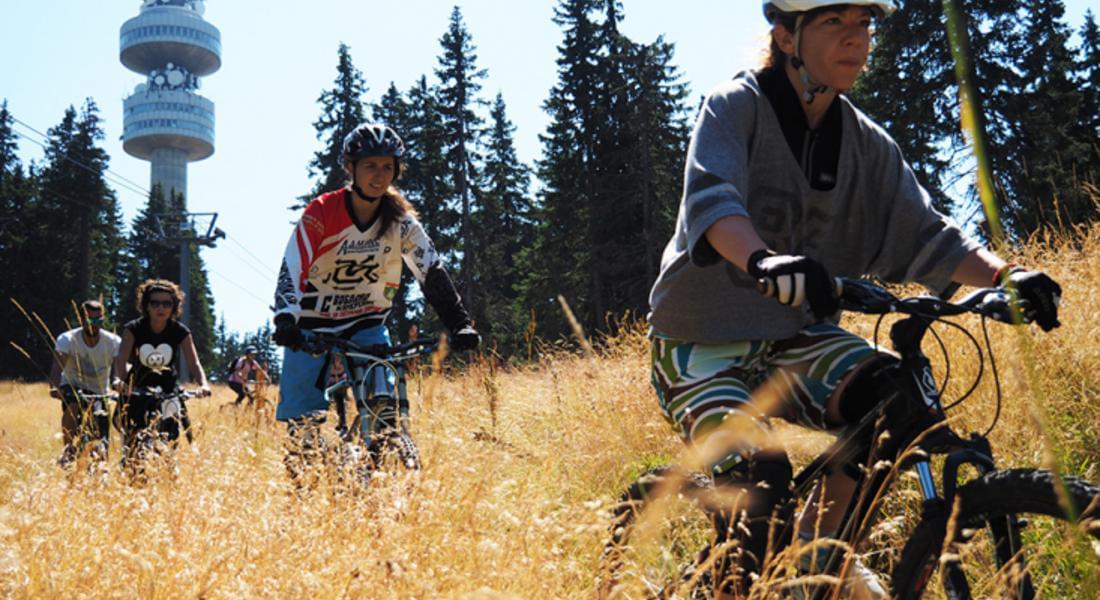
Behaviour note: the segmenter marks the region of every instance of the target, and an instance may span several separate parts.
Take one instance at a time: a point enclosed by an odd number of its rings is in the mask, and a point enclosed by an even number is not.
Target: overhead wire
[[[140,194],[147,198],[151,195],[150,191],[124,177],[115,173],[108,167],[104,167],[102,171],[99,170],[73,158],[62,152],[58,154],[67,161],[93,174],[102,174],[113,183],[132,192]],[[16,123],[40,136],[45,140],[50,140],[48,136],[17,118],[12,116],[12,120]],[[50,148],[46,144],[18,132],[13,133],[40,146],[49,152]]]
[[[123,190],[140,195],[146,200],[153,195],[151,191],[106,167],[101,170],[88,165],[62,152],[58,152],[60,157],[84,170],[94,174],[101,174],[111,182]],[[226,233],[226,238],[230,240],[244,251],[255,262],[250,262],[234,251],[226,249],[237,258],[238,262],[247,267],[266,280],[277,274],[271,267],[237,240]],[[48,135],[11,114],[9,110],[9,115],[13,122],[41,137],[44,141],[37,140],[24,132],[12,130],[13,134],[22,139],[27,140],[48,151],[52,150],[47,143],[49,139]],[[62,194],[53,194],[61,199],[73,204],[92,209],[100,208],[90,203]],[[230,278],[220,275],[234,285],[241,287],[235,281]],[[266,303],[267,301],[253,295],[256,299]]]
[[[207,268],[207,270],[212,274],[216,275],[242,291],[254,299],[262,303],[267,304],[271,303],[271,299],[265,299],[259,296],[251,290],[238,283],[231,278],[213,269]]]

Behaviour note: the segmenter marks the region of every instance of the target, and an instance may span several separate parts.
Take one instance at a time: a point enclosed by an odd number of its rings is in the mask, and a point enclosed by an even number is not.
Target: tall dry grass
[[[60,450],[58,402],[47,397],[45,385],[0,382],[0,596],[19,598],[68,597],[218,598],[451,597],[587,598],[595,596],[600,553],[607,534],[607,506],[645,465],[677,459],[683,448],[660,417],[649,381],[648,346],[640,327],[609,341],[595,356],[553,352],[537,366],[498,371],[481,364],[437,378],[413,378],[412,428],[425,462],[420,475],[377,480],[368,493],[356,495],[339,488],[322,488],[302,499],[291,492],[281,463],[283,428],[267,422],[257,426],[249,414],[218,409],[232,397],[226,389],[190,404],[198,433],[194,444],[179,451],[179,477],[158,477],[146,488],[133,488],[115,473],[105,479],[66,476],[53,463]],[[1064,471],[1100,481],[1100,322],[1095,305],[1100,297],[1100,230],[1093,229],[1074,243],[1057,239],[1022,250],[1016,262],[1042,266],[1064,286],[1063,327],[1051,334],[991,325],[1005,397],[1002,415],[991,439],[1002,467],[1055,463]],[[958,430],[984,430],[993,414],[989,374],[973,399],[955,410]],[[973,352],[955,333],[944,332],[952,357],[952,397],[974,376]],[[794,460],[802,463],[827,440],[817,434],[788,428]],[[850,318],[846,325],[869,336],[873,321]],[[117,437],[112,445],[112,462],[117,461]],[[976,321],[962,320],[976,332]]]

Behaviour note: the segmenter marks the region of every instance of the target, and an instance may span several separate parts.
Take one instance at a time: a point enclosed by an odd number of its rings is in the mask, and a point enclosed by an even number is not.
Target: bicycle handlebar
[[[881,286],[867,280],[842,277],[835,277],[834,281],[840,309],[867,314],[883,314],[896,313],[935,318],[974,313],[1008,324],[1025,323],[1031,322],[1026,315],[1027,302],[1013,295],[1006,289],[999,287],[978,289],[956,302],[951,302],[934,296],[924,295],[907,298],[900,298]],[[758,289],[765,296],[774,296],[776,292],[775,284],[766,278],[758,281]]]
[[[201,394],[197,391],[180,388],[166,392],[155,386],[153,387],[136,387],[131,390],[131,395],[148,396],[160,399],[165,399],[175,397],[182,399],[189,399],[197,397]]]
[[[439,344],[439,340],[432,338],[423,338],[396,345],[379,344],[371,345],[363,345],[335,336],[319,334],[306,334],[306,342],[303,347],[305,351],[316,354],[322,354],[334,348],[347,352],[359,353],[385,360],[405,360],[434,352]]]
[[[110,392],[102,394],[78,392],[69,391],[63,388],[59,388],[59,393],[66,396],[75,397],[86,400],[117,400],[120,395],[116,392]]]

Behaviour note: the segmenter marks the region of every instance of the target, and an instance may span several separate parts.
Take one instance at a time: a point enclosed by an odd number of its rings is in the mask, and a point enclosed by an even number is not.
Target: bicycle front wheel
[[[957,495],[958,505],[954,515],[939,515],[922,520],[911,535],[894,570],[893,584],[895,596],[903,599],[932,598],[939,587],[947,598],[1077,598],[1096,597],[1100,587],[1100,546],[1095,540],[1100,539],[1100,488],[1074,477],[1065,477],[1060,483],[1051,472],[1037,469],[1014,469],[991,472],[959,488]]]
[[[706,507],[715,493],[711,479],[701,474],[670,466],[661,466],[649,469],[630,485],[613,508],[610,539],[605,546],[601,559],[600,598],[710,598],[713,586],[711,573],[697,572],[697,565],[708,554],[715,539],[714,519]]]

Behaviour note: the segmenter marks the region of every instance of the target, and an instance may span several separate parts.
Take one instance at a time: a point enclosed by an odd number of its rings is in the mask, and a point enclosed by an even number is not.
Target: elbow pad
[[[447,272],[443,267],[441,263],[437,262],[428,269],[421,287],[425,298],[435,311],[450,332],[458,331],[469,322],[469,316],[455,287]]]

